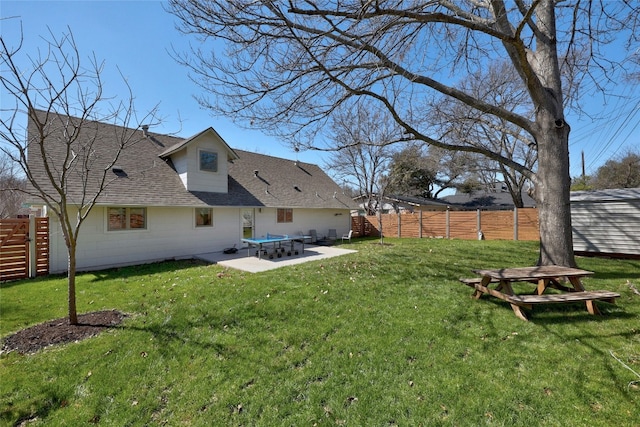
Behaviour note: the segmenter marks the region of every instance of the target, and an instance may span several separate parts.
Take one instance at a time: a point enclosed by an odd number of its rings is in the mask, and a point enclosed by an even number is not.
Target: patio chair
[[[337,240],[337,234],[336,229],[329,229],[327,239],[330,240],[334,241]]]
[[[351,229],[347,234],[343,234],[342,237],[342,242],[344,243],[346,239],[350,244],[353,232]]]
[[[309,229],[309,234],[311,237],[311,243],[316,243],[318,239],[317,237],[317,233],[315,229],[311,229],[310,231]]]

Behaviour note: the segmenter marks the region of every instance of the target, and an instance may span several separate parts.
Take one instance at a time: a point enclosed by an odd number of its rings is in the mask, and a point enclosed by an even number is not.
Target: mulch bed
[[[63,344],[80,341],[97,335],[106,329],[118,326],[127,315],[115,310],[107,310],[78,315],[78,325],[70,325],[68,317],[50,321],[27,328],[10,335],[3,339],[1,353],[15,351],[22,354],[33,353],[52,345]]]

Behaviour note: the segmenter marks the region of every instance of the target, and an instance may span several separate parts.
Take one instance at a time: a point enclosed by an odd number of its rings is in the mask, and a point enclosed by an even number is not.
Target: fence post
[[[477,232],[478,240],[483,240],[483,235],[481,225],[481,210],[479,209],[477,209]]]
[[[36,277],[37,273],[37,261],[36,240],[37,236],[36,231],[36,217],[32,213],[29,217],[29,230],[28,234],[29,242],[29,263],[28,267],[29,271],[29,277],[32,278]]]
[[[399,212],[395,215],[397,215],[397,237],[400,238],[402,237],[401,232],[401,217]]]
[[[518,239],[518,208],[516,207],[514,207],[514,219],[513,217],[514,225],[514,232],[513,230],[514,236],[514,241],[517,241]]]
[[[422,224],[423,216],[423,212],[421,208],[419,211],[419,227],[418,238],[422,238],[422,234],[423,222]]]
[[[447,206],[446,215],[446,225],[445,223],[446,231],[446,238],[449,239],[450,239],[450,210]]]

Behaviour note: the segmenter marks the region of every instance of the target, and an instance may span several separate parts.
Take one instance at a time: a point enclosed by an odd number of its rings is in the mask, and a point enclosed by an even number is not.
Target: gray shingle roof
[[[237,150],[239,158],[229,165],[229,193],[241,194],[241,188],[249,193],[260,203],[256,206],[323,208],[350,209],[356,207],[351,198],[342,193],[340,187],[323,172],[317,165],[243,151]],[[251,204],[252,200],[246,200],[246,204]]]
[[[445,210],[456,207],[443,200],[439,199],[431,199],[415,196],[393,195],[388,195],[383,197],[383,204],[390,204],[402,208],[408,208],[411,210],[418,208],[424,210]],[[367,199],[366,195],[361,195],[354,198],[355,201],[359,203],[361,208],[363,204]],[[377,199],[377,195],[374,194],[372,198]]]
[[[99,176],[117,151],[118,135],[126,134],[131,137],[130,142],[122,152],[116,163],[118,171],[107,170],[108,185],[98,200],[98,204],[109,205],[159,206],[183,206],[194,207],[217,206],[259,207],[321,208],[352,209],[357,207],[350,198],[343,194],[339,186],[316,165],[244,151],[230,149],[237,157],[229,164],[228,193],[200,192],[187,192],[170,159],[161,157],[187,146],[195,137],[187,139],[152,133],[146,138],[142,131],[96,122],[84,122],[79,141],[96,140],[89,149],[82,150],[79,142],[72,146],[80,161],[84,152],[90,152],[91,172],[86,183],[82,182],[82,169],[80,162],[69,178],[65,193],[71,202],[78,203],[82,200],[83,186],[87,186],[89,195],[95,193]],[[50,137],[46,139],[47,152],[52,164],[63,165],[66,151],[63,138],[59,138],[66,116],[50,116],[48,122],[52,124]],[[55,195],[55,190],[47,180],[42,160],[36,145],[31,145],[29,152],[29,165],[38,181],[47,192]],[[30,120],[29,127],[29,138],[36,138],[37,132]],[[39,117],[44,117],[45,113],[38,110]],[[38,203],[33,198],[29,202]]]
[[[476,209],[480,208],[491,209],[512,209],[514,205],[512,197],[509,192],[487,192],[477,191],[477,192],[457,194],[443,197],[441,198],[446,202],[463,208]],[[529,195],[523,192],[522,196],[524,205],[524,207],[536,207],[536,202]]]

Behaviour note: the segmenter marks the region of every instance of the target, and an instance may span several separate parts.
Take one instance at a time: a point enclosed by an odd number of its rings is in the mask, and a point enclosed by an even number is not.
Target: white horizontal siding
[[[187,146],[188,191],[198,191],[224,193],[228,193],[228,168],[227,151],[222,142],[212,140],[208,133],[206,136],[202,136],[197,139],[196,143]],[[199,168],[199,150],[206,150],[218,153],[218,172],[201,171]]]
[[[194,227],[194,212],[193,208],[147,207],[147,230],[107,231],[105,225],[105,207],[95,207],[81,228],[79,235],[76,260],[78,270],[93,270],[117,266],[138,264],[176,258],[191,257],[196,254],[219,251],[238,243],[241,230],[240,226],[238,208],[213,208],[213,227]],[[53,218],[50,227],[51,240],[50,273],[67,271],[67,250],[58,224]]]
[[[596,201],[586,202],[573,202],[571,207],[574,245],[574,250],[579,251],[628,254],[640,254],[640,200],[601,202]]]
[[[268,233],[273,234],[296,234],[300,232],[308,234],[310,229],[315,229],[319,238],[327,235],[329,229],[335,229],[339,238],[344,234],[348,233],[351,223],[350,211],[346,209],[342,210],[336,209],[293,209],[293,222],[278,224],[276,214],[278,209],[272,208],[261,208],[261,211],[256,209],[254,233],[256,237],[262,236]]]
[[[106,231],[106,207],[96,206],[82,225],[79,235],[76,261],[78,270],[96,270],[119,266],[139,264],[177,258],[188,258],[208,252],[218,252],[234,245],[241,247],[242,226],[241,215],[242,208],[213,208],[213,227],[195,227],[195,212],[193,208],[160,207],[147,207],[147,229],[127,231]],[[293,209],[293,223],[277,224],[275,208],[262,208],[260,213],[256,208],[254,224],[254,232],[256,236],[271,234],[295,234],[301,231],[306,234],[312,229],[316,229],[319,237],[326,236],[329,228],[336,228],[338,237],[349,231],[350,223],[349,210],[321,209]],[[67,270],[67,251],[59,224],[55,219],[51,217],[50,230],[50,273],[60,273]]]

